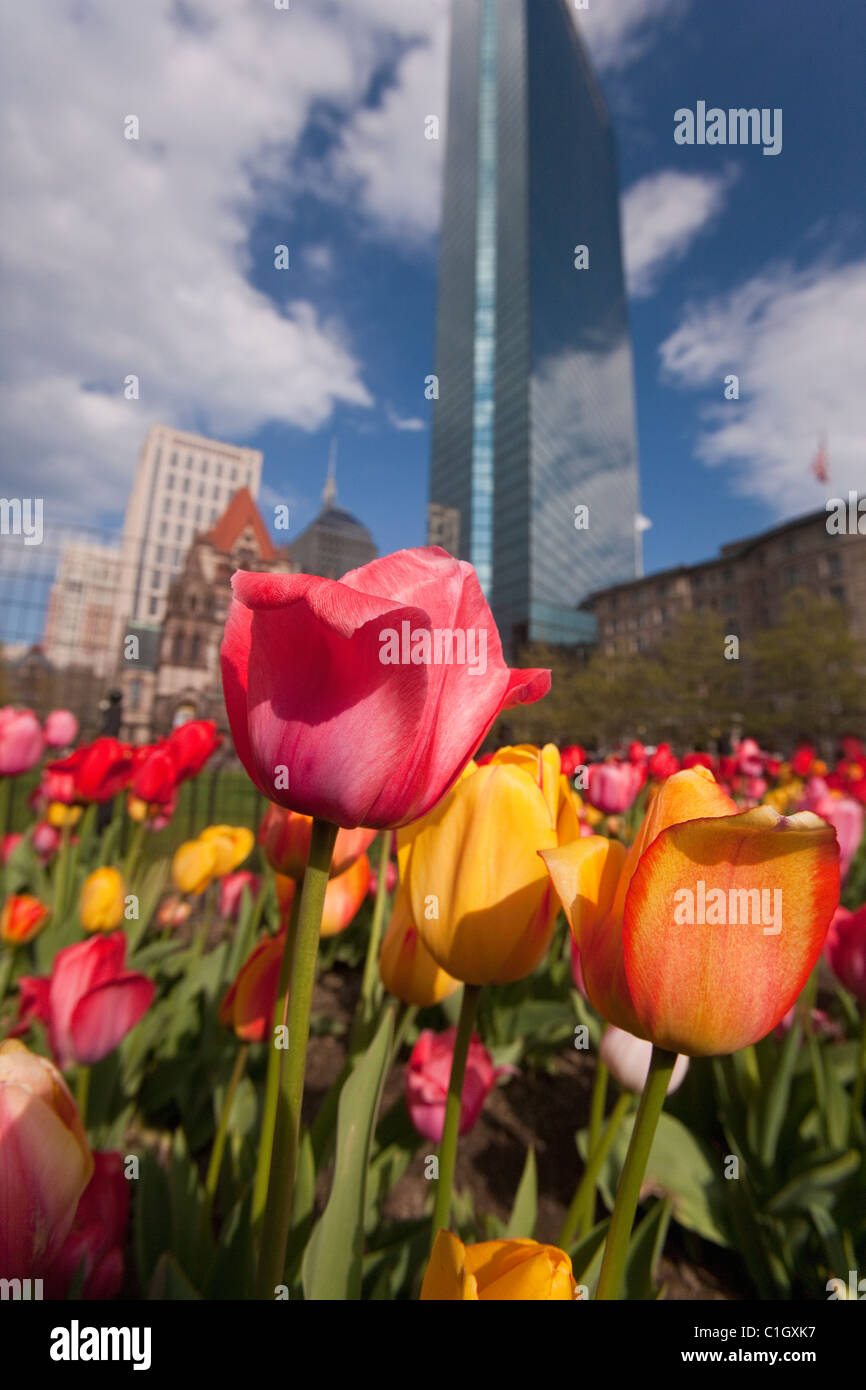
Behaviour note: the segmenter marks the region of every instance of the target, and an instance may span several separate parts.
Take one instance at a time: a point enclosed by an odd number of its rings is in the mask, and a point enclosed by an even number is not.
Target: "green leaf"
[[[201,1295],[196,1289],[172,1253],[166,1250],[160,1257],[152,1278],[147,1297],[151,1300],[184,1301],[200,1300]]]
[[[537,1215],[537,1174],[534,1147],[530,1145],[528,1149],[524,1168],[518,1187],[510,1217],[505,1233],[507,1238],[533,1238]]]
[[[861,1157],[857,1150],[851,1150],[831,1160],[820,1163],[797,1175],[773,1196],[767,1204],[767,1212],[780,1213],[799,1208],[808,1210],[810,1202],[814,1201],[822,1189],[835,1186],[856,1172],[860,1165]]]
[[[669,1197],[655,1203],[631,1236],[625,1274],[625,1286],[623,1297],[630,1301],[644,1301],[656,1298],[656,1273],[670,1221],[672,1204]]]
[[[389,1008],[385,1014],[374,1039],[343,1087],[339,1100],[336,1152],[333,1180],[328,1202],[306,1249],[302,1267],[304,1294],[308,1300],[358,1300],[361,1292],[363,1249],[363,1224],[368,1160],[384,1078],[390,1062],[393,1015]]]
[[[142,1290],[148,1288],[161,1255],[171,1247],[171,1220],[167,1179],[164,1171],[152,1154],[146,1151],[141,1155],[138,1181],[135,1185],[135,1254],[139,1285]]]
[[[661,1114],[644,1176],[643,1191],[671,1196],[673,1218],[680,1224],[718,1245],[726,1246],[732,1243],[725,1186],[719,1158],[678,1120],[667,1112]],[[628,1118],[621,1125],[599,1175],[599,1188],[608,1207],[612,1208],[616,1183],[624,1162],[633,1126],[633,1118]],[[586,1159],[587,1133],[583,1129],[578,1136],[578,1146],[582,1156]]]
[[[584,1285],[588,1288],[596,1282],[600,1271],[605,1241],[611,1218],[606,1218],[598,1224],[571,1250],[573,1272],[576,1283]]]

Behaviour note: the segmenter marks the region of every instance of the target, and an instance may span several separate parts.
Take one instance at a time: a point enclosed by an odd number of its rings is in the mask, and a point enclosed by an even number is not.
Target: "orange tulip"
[[[560,1249],[528,1239],[499,1239],[466,1246],[449,1231],[440,1229],[431,1254],[420,1295],[421,1301],[573,1301],[577,1294],[570,1257]]]
[[[412,921],[407,894],[401,885],[395,898],[391,919],[382,944],[379,965],[382,982],[388,992],[405,1003],[424,1008],[440,1002],[460,988],[460,982],[439,967],[423,943]]]
[[[615,841],[593,836],[541,853],[575,934],[589,1000],[612,1023],[669,1051],[693,1056],[731,1053],[768,1035],[792,1006],[818,957],[839,897],[839,854],[834,830],[808,811],[786,818],[767,805],[741,813],[707,768],[696,767],[673,775],[659,787],[630,850]]]
[[[322,937],[335,935],[347,928],[355,918],[366,896],[370,880],[370,864],[366,854],[362,854],[339,876],[329,879],[325,894],[321,931]],[[275,875],[278,903],[283,921],[288,918],[297,887],[296,879],[279,874]]]
[[[0,1278],[22,1279],[41,1275],[61,1247],[72,1224],[80,1198],[93,1173],[93,1159],[76,1106],[58,1069],[48,1059],[35,1055],[16,1039],[0,1043]]]
[[[265,814],[259,830],[259,839],[269,863],[277,874],[295,879],[303,877],[309,855],[313,818],[272,803]],[[374,829],[359,828],[353,829],[340,828],[337,835],[330,871],[330,877],[337,877],[347,870],[369,847],[378,832]]]
[[[278,987],[280,967],[287,933],[283,930],[272,937],[268,936],[258,943],[242,966],[220,1006],[219,1019],[224,1026],[231,1028],[240,1039],[246,1042],[261,1042],[270,1029],[275,1006]]]
[[[50,910],[36,898],[30,895],[24,894],[9,897],[3,907],[0,917],[0,939],[7,944],[16,947],[26,943],[34,938],[46,923],[50,915]]]

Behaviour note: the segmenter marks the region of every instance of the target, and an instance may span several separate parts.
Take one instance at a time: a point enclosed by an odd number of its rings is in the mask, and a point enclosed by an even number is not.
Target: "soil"
[[[476,1214],[492,1213],[506,1223],[523,1169],[528,1144],[535,1144],[539,1195],[536,1239],[554,1244],[581,1171],[574,1140],[575,1131],[587,1123],[594,1071],[592,1057],[574,1052],[557,1059],[553,1072],[524,1070],[506,1084],[493,1089],[473,1130],[460,1140],[455,1177],[455,1190],[471,1190]],[[668,1300],[737,1299],[749,1296],[736,1255],[701,1240],[671,1224],[658,1274]],[[311,1036],[308,1050],[304,1121],[312,1121],[323,1097],[340,1072],[346,1055],[344,1035]],[[361,973],[336,967],[318,979],[312,1011],[347,1026],[352,1019]],[[422,1217],[429,1197],[429,1184],[423,1174],[423,1158],[420,1150],[408,1172],[399,1180],[388,1197],[384,1214],[395,1220]],[[408,1046],[404,1045],[398,1062],[386,1078],[380,1114],[388,1110],[402,1095]],[[323,1173],[320,1200],[327,1196],[329,1177]]]

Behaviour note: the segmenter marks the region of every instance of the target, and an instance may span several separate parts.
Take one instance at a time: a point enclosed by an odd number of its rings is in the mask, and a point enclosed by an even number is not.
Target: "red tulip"
[[[38,720],[31,710],[17,710],[11,707],[0,708],[0,776],[16,776],[28,771],[39,761],[43,750],[43,733]]]
[[[232,581],[234,595],[221,652],[226,706],[237,752],[253,781],[273,801],[346,827],[362,825],[389,828],[408,824],[431,809],[454,783],[504,708],[541,699],[551,684],[548,670],[511,671],[504,662],[497,630],[473,568],[436,548],[401,551],[351,572],[338,582],[307,575],[236,573]],[[460,641],[467,661],[443,659],[460,655]]]
[[[48,774],[72,774],[71,795],[49,795],[52,800],[92,802],[102,803],[110,800],[128,785],[134,769],[134,752],[130,745],[123,744],[113,737],[99,737],[91,745],[82,745],[66,758],[46,765]]]
[[[561,773],[568,778],[572,777],[579,767],[584,766],[586,758],[585,750],[577,745],[571,745],[561,749]]]
[[[643,763],[646,759],[646,750],[644,746],[641,742],[635,740],[629,743],[626,756],[630,763]]]
[[[679,762],[671,750],[668,743],[660,743],[648,761],[648,771],[651,778],[658,780],[664,780],[675,774],[679,769]]]
[[[124,1270],[124,1248],[130,1204],[130,1184],[124,1175],[124,1155],[118,1152],[93,1152],[94,1173],[79,1202],[70,1231],[62,1247],[46,1272],[45,1295],[50,1299],[65,1299],[79,1270],[84,1277],[79,1296],[90,1301],[115,1298],[122,1286]]]
[[[635,764],[609,762],[591,765],[588,769],[588,780],[587,797],[592,805],[606,814],[622,814],[632,805],[645,779],[644,767]]]
[[[862,1005],[866,1006],[866,904],[853,913],[842,907],[837,908],[829,929],[825,945],[825,956],[839,982],[856,997]]]
[[[75,1062],[90,1065],[109,1055],[149,1008],[155,993],[155,984],[142,974],[125,971],[126,937],[121,931],[106,935],[97,935],[63,949],[55,956],[50,977],[22,977],[19,981],[21,1026],[35,1016],[46,1025],[52,1050],[61,1068],[66,1069]]]
[[[797,746],[790,763],[792,773],[798,778],[805,779],[808,775],[816,756],[816,751],[812,743],[802,743]]]
[[[421,1033],[411,1053],[406,1070],[406,1100],[412,1123],[420,1134],[435,1143],[441,1142],[444,1125],[445,1109],[456,1037],[456,1027],[439,1034],[428,1029]],[[470,1044],[461,1098],[461,1110],[458,1134],[462,1136],[470,1131],[476,1123],[488,1094],[500,1076],[518,1073],[512,1066],[496,1068],[491,1057],[477,1035],[473,1034]]]
[[[715,771],[715,761],[710,753],[702,751],[694,751],[684,755],[682,762],[683,769],[686,769],[697,766],[703,766],[707,768],[711,771]]]
[[[131,793],[149,806],[160,807],[169,805],[176,797],[176,790],[179,777],[179,769],[170,744],[164,742],[154,746],[148,746],[142,750],[136,750],[136,763],[131,782]]]
[[[61,749],[71,746],[78,736],[79,728],[79,723],[76,717],[71,711],[63,709],[57,709],[50,712],[45,721],[43,732],[46,745],[54,749]]]
[[[386,892],[390,894],[394,893],[398,882],[398,874],[397,867],[390,859],[386,866],[385,887]],[[368,895],[375,897],[378,892],[378,874],[375,872],[371,872],[368,890]]]
[[[207,761],[222,743],[222,735],[217,733],[215,721],[210,720],[193,720],[180,725],[169,735],[168,744],[177,766],[177,781],[183,781],[196,776],[202,769]]]

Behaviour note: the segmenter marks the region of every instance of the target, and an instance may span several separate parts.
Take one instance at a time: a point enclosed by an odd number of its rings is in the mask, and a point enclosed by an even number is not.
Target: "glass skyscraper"
[[[640,546],[632,362],[622,264],[616,159],[609,118],[567,0],[452,0],[449,110],[441,240],[436,372],[439,394],[434,406],[429,538],[475,565],[508,650],[528,641],[575,643],[593,640],[593,619],[577,606],[592,591],[635,576]]]

